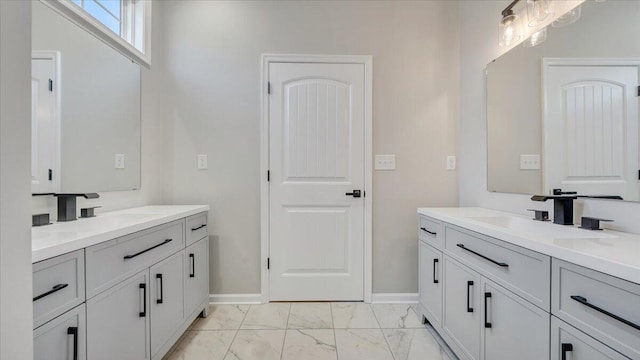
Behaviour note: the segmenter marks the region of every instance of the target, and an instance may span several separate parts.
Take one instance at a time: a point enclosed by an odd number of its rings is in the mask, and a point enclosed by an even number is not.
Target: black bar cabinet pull
[[[191,229],[191,231],[196,231],[207,226],[206,224],[203,224],[199,226]]]
[[[162,274],[156,274],[156,278],[159,279],[160,285],[160,298],[156,300],[157,305],[158,304],[162,304],[163,302],[163,278]]]
[[[68,287],[68,284],[57,284],[50,290],[44,293],[33,298],[33,301],[36,301],[47,296],[52,294],[65,288]]]
[[[629,326],[637,330],[640,330],[640,325],[634,323],[599,307],[588,302],[586,298],[581,296],[575,295],[570,298],[582,304],[599,312],[608,316]]]
[[[143,254],[156,248],[166,244],[172,241],[172,239],[167,239],[160,243],[158,244],[134,254],[124,256],[124,260],[126,260],[131,259]]]
[[[141,283],[140,285],[139,283],[139,288],[143,290],[143,311],[139,313],[139,317],[146,317],[146,285],[145,283]]]
[[[466,248],[464,244],[457,244],[458,247],[462,248],[462,249],[482,258],[492,263],[501,267],[506,267],[510,266],[507,263],[501,262],[496,261],[486,256],[467,248]]]
[[[195,276],[195,256],[192,252],[191,254],[190,252],[189,257],[191,260],[191,272],[189,276],[190,278],[194,278]]]
[[[434,259],[433,260],[433,282],[434,284],[438,284],[440,282],[438,281],[440,280],[436,279],[437,265],[439,260],[436,258]]]
[[[562,343],[561,346],[561,353],[562,351],[561,359],[563,360],[567,360],[567,352],[571,352],[573,351],[573,347],[572,344],[568,343]]]
[[[467,312],[471,313],[475,310],[471,307],[470,300],[470,289],[474,284],[474,282],[472,281],[468,281],[467,284]]]
[[[424,227],[421,227],[420,229],[432,235],[436,236],[437,234],[438,233],[430,231]]]
[[[488,321],[488,299],[492,297],[492,294],[489,292],[485,292],[484,299],[484,327],[487,328],[492,328],[492,324],[489,322]]]
[[[78,327],[69,327],[67,330],[67,335],[73,335],[73,360],[78,360]]]

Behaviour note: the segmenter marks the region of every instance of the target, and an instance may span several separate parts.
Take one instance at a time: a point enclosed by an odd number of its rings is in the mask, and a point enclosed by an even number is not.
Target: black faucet
[[[66,194],[54,194],[58,199],[58,217],[57,221],[62,222],[68,221],[72,221],[77,219],[76,206],[76,197],[83,197],[87,199],[95,199],[100,197],[97,193],[68,193]]]
[[[537,201],[541,201],[543,202],[550,199],[554,199],[554,218],[553,222],[556,224],[565,225],[573,225],[573,201],[579,196],[575,195],[533,195],[530,200]]]

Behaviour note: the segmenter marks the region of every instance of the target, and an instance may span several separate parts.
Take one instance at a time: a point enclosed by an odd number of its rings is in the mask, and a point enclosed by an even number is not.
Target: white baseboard
[[[405,303],[409,304],[418,303],[418,293],[372,293],[372,303],[401,303],[405,304]]]
[[[210,304],[258,304],[262,303],[262,294],[210,294],[209,296]]]

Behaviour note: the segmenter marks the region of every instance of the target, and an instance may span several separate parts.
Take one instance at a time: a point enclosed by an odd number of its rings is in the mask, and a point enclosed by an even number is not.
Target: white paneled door
[[[269,219],[270,301],[339,300],[364,300],[364,242],[365,68],[365,64],[309,63],[272,63],[269,67],[270,94],[269,99],[269,165],[270,173],[269,192],[270,200]]]
[[[631,200],[638,199],[640,188],[638,178],[639,165],[638,134],[638,111],[639,103],[637,91],[639,77],[638,65],[610,64],[576,65],[546,65],[545,103],[546,112],[544,126],[545,188],[560,188],[564,191],[576,191],[580,194],[591,195],[616,195]]]

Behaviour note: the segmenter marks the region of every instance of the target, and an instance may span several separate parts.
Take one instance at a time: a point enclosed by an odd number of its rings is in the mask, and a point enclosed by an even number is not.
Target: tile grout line
[[[228,347],[223,358],[224,360],[228,355],[231,348],[236,339],[239,332],[249,311],[253,305],[249,305],[246,312],[243,317],[238,327],[235,331],[235,333]],[[241,306],[239,305],[233,305],[236,306]]]
[[[385,334],[380,323],[380,321],[378,318],[378,316],[374,310],[372,305],[370,303],[369,305],[371,308],[371,310],[380,328],[380,333],[381,333],[384,340],[387,345],[387,348],[393,360],[395,360],[396,359],[391,347]]]
[[[335,330],[335,325],[333,313],[333,303],[331,302],[330,301],[329,305],[331,317],[332,327],[333,334],[334,340],[335,350],[336,356],[336,360],[340,360],[340,358],[338,350],[338,345],[337,338]]]
[[[285,325],[283,341],[282,343],[281,350],[280,360],[282,360],[284,355],[284,348],[287,336],[287,334],[289,330],[289,320],[290,320],[292,304],[290,303],[288,303],[289,311],[288,309],[287,321]]]

